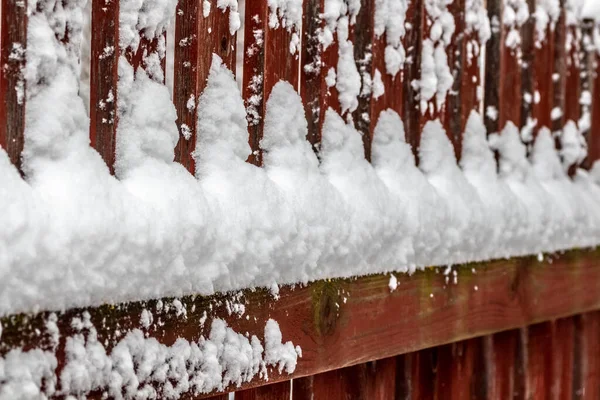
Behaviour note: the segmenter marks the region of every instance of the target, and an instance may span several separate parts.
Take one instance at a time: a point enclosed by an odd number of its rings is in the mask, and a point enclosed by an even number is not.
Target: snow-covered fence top
[[[408,272],[430,265],[446,265],[598,245],[600,241],[600,177],[592,165],[600,155],[600,34],[594,2],[569,1],[481,0],[321,0],[251,1],[244,7],[235,0],[67,0],[9,1],[2,2],[0,173],[0,314],[193,294],[261,286],[276,289],[279,284],[394,270]],[[236,48],[243,20],[244,48]],[[244,59],[235,78],[236,54]]]
[[[543,253],[598,246],[600,237],[600,121],[600,30],[597,1],[553,0],[253,0],[244,5],[235,0],[2,0],[0,31],[0,399],[57,397],[174,398],[208,393],[294,373],[303,376],[455,340],[599,308],[597,252],[573,252],[545,264]],[[534,254],[538,257],[486,263],[482,271],[458,264]],[[316,378],[312,394],[327,387],[331,380]],[[410,277],[401,274],[434,265],[439,267]],[[327,280],[386,272],[363,280]],[[326,279],[297,289],[279,286]],[[247,290],[205,298],[196,296],[239,289]],[[96,305],[132,302],[120,308]],[[237,48],[242,21],[244,44]],[[235,69],[239,54],[244,68]]]

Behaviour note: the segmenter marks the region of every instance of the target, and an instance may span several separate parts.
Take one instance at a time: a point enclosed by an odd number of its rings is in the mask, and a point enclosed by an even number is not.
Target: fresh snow
[[[76,333],[66,338],[65,353],[65,364],[58,377],[55,372],[57,367],[57,349],[45,351],[38,349],[26,351],[19,349],[12,350],[0,359],[0,400],[27,399],[44,399],[53,395],[71,398],[83,398],[92,391],[103,391],[112,399],[176,399],[189,392],[196,394],[225,390],[229,386],[238,387],[256,377],[268,380],[268,366],[291,375],[294,371],[302,350],[291,342],[282,343],[282,334],[276,321],[269,319],[264,328],[264,342],[254,335],[250,336],[236,332],[220,319],[212,320],[209,336],[190,342],[179,337],[171,346],[166,346],[145,333],[146,326],[131,331],[114,345],[109,354],[104,344],[98,340],[96,328],[91,322],[89,313],[84,312],[81,317],[74,318],[71,323]]]
[[[98,153],[89,146],[87,109],[79,91],[84,75],[79,65],[87,6],[82,3],[61,13],[31,3],[28,34],[25,148],[23,154],[24,180],[10,163],[5,152],[0,150],[0,270],[0,315],[194,294],[262,286],[278,290],[280,285],[326,278],[398,271],[411,273],[426,266],[454,264],[597,245],[600,241],[598,202],[600,198],[600,166],[588,173],[577,168],[587,153],[582,134],[587,124],[572,120],[552,135],[543,128],[527,147],[521,138],[532,139],[535,120],[520,130],[510,122],[488,140],[481,115],[473,111],[466,126],[460,165],[440,121],[431,121],[423,128],[418,167],[398,113],[385,109],[375,123],[370,164],[365,159],[362,138],[350,119],[330,109],[325,112],[323,137],[318,157],[306,139],[308,128],[301,99],[292,85],[277,83],[266,102],[263,139],[260,144],[265,159],[262,169],[245,162],[249,155],[247,112],[234,76],[215,56],[204,93],[188,103],[198,110],[194,176],[172,160],[178,136],[174,108],[159,65],[164,55],[164,41],[155,53],[146,54],[145,68],[135,71],[123,56],[119,61],[119,88],[103,102],[116,101],[118,118],[116,176],[112,176]],[[327,46],[328,33],[339,37],[340,63],[327,72],[329,83],[338,89],[344,112],[355,110],[365,76],[372,96],[382,95],[382,70],[360,76],[348,32],[361,5],[357,0],[327,0],[321,44]],[[432,26],[424,44],[421,98],[427,108],[433,100],[441,104],[452,82],[445,51],[455,31],[445,0],[428,0],[425,5]],[[121,50],[135,49],[143,37],[161,39],[176,11],[173,0],[162,0],[155,6],[147,0],[123,3]],[[404,31],[381,10],[401,16],[406,4],[399,0],[377,2],[377,34],[390,36],[392,47],[399,43]],[[478,32],[479,47],[490,36],[480,1],[469,1],[469,29]],[[285,27],[299,19],[298,1],[272,1],[278,23]],[[517,29],[527,16],[521,0],[506,0],[507,25]],[[68,24],[71,45],[65,46],[59,33]],[[230,7],[235,12],[237,1],[218,1],[218,8]],[[140,316],[142,327],[153,322],[151,312]],[[562,148],[558,153],[551,144],[558,138]],[[497,117],[497,109],[489,108],[486,115]],[[186,308],[179,308],[180,318],[185,318]],[[497,172],[494,150],[500,159]]]

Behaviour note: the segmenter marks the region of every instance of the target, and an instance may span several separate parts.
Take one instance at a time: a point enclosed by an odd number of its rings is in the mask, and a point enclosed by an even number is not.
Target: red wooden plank
[[[374,63],[374,58],[378,58],[383,61],[383,53],[378,55],[373,52],[374,34],[374,23],[375,1],[369,0],[361,2],[361,7],[352,30],[352,39],[354,47],[354,57],[358,70],[362,77],[369,74],[372,78],[375,74]],[[352,114],[354,123],[357,130],[361,133],[363,141],[365,154],[365,158],[369,161],[371,160],[371,150],[372,136],[376,121],[376,116],[371,113],[371,104],[373,101],[371,91],[363,91],[358,98],[358,107]],[[385,69],[378,72],[385,74]]]
[[[593,60],[591,72],[593,80],[591,115],[591,128],[588,140],[588,166],[600,159],[600,54],[596,53]],[[600,41],[600,33],[594,35],[595,41]],[[595,42],[595,46],[600,49],[600,43]],[[595,29],[600,31],[600,26],[596,25]]]
[[[385,400],[394,398],[396,390],[396,366],[397,358],[395,357],[369,362],[367,366],[367,399],[380,400]]]
[[[553,345],[552,354],[553,361],[552,366],[553,375],[551,379],[552,384],[551,399],[571,399],[574,393],[574,384],[578,379],[574,364],[575,349],[576,345],[575,340],[575,317],[570,317],[557,320],[553,323],[552,338]]]
[[[554,384],[553,359],[554,346],[553,339],[553,324],[549,322],[539,324],[528,327],[527,352],[527,399],[550,399]]]
[[[259,387],[238,392],[235,393],[235,400],[286,400],[290,399],[291,383],[290,381],[284,381],[278,383]]]
[[[491,35],[486,45],[485,60],[484,85],[484,122],[488,133],[500,132],[504,125],[502,124],[499,117],[500,103],[502,95],[502,89],[501,80],[503,63],[502,60],[504,38],[502,34],[501,24],[502,8],[502,0],[488,0],[487,5],[488,17],[492,23]]]
[[[589,20],[585,20],[580,23],[582,36],[581,40],[580,55],[579,53],[580,61],[579,71],[580,77],[580,97],[577,104],[580,108],[580,115],[590,118],[591,114],[591,103],[592,98],[594,81],[593,77],[597,55],[597,50],[594,44],[594,32],[596,25],[594,21]],[[585,126],[580,123],[579,127],[584,136],[588,137],[590,126]]]
[[[460,157],[462,146],[462,137],[466,120],[463,116],[464,111],[470,111],[473,107],[472,96],[476,96],[476,88],[471,80],[478,77],[478,71],[476,67],[475,72],[473,76],[473,65],[476,64],[476,59],[469,62],[467,58],[466,44],[469,40],[477,39],[476,33],[467,34],[464,15],[465,15],[465,0],[456,0],[449,6],[450,12],[454,15],[456,28],[454,38],[452,42],[448,47],[448,63],[454,79],[453,85],[447,99],[447,103],[444,112],[444,119],[448,137],[449,137],[454,147],[456,156]],[[470,64],[471,68],[467,70]],[[463,111],[463,102],[465,110]],[[466,116],[468,119],[468,112]]]
[[[489,346],[490,355],[487,361],[489,373],[488,378],[488,399],[507,399],[512,398],[525,399],[525,375],[524,338],[526,331],[513,330],[499,333],[492,336]]]
[[[314,376],[310,375],[312,376],[308,376],[295,379],[292,382],[292,400],[313,400],[313,388]]]
[[[445,345],[438,348],[436,381],[435,384],[436,398],[453,399],[485,399],[487,394],[486,373],[484,358],[484,345],[483,338],[476,338],[465,341]]]
[[[2,0],[1,4],[0,37],[0,66],[0,97],[0,146],[6,151],[11,162],[20,170],[21,166],[21,153],[23,149],[24,141],[25,115],[25,81],[24,77],[26,40],[27,36],[27,1]]]
[[[575,121],[579,121],[581,110],[579,102],[581,91],[580,73],[581,31],[581,27],[576,25],[569,25],[565,28],[567,29],[565,46],[567,47],[566,52],[565,99],[563,112],[565,122],[569,120]]]
[[[581,335],[581,368],[583,385],[575,391],[576,395],[583,399],[596,399],[600,398],[600,343],[598,339],[600,336],[600,312],[596,311],[582,315],[581,320],[581,331],[577,334]]]
[[[513,49],[506,46],[504,34],[501,39],[500,48],[500,55],[499,92],[498,107],[499,129],[503,128],[508,120],[519,126],[521,125],[521,119],[522,80],[520,62],[521,64],[521,52],[519,47]],[[491,65],[485,68],[493,68]]]
[[[570,57],[566,47],[567,29],[571,29],[566,24],[566,12],[563,0],[561,0],[561,5],[559,18],[557,22],[554,34],[553,68],[552,83],[552,108],[560,110],[560,114],[552,115],[551,128],[553,132],[560,130],[565,125],[565,96],[567,88],[566,86],[567,58]]]
[[[535,50],[536,52],[535,42],[536,38],[535,31],[536,20],[534,16],[536,0],[527,0],[529,12],[529,17],[521,27],[521,43],[519,47],[520,56],[517,56],[518,65],[512,67],[517,69],[521,75],[520,84],[520,95],[517,97],[512,97],[504,98],[502,101],[520,103],[521,108],[519,119],[514,120],[517,126],[521,127],[525,127],[534,119],[533,108],[536,98],[535,89]],[[524,140],[530,140],[530,138],[524,137]],[[531,133],[533,134],[535,130],[534,128]]]
[[[274,370],[269,373],[269,383],[259,379],[243,385],[240,389],[319,373],[422,349],[600,308],[600,265],[597,251],[579,251],[564,254],[541,263],[534,257],[484,263],[472,274],[473,264],[457,268],[457,284],[447,287],[442,269],[432,268],[402,278],[398,289],[389,293],[389,275],[375,275],[358,278],[318,281],[302,287],[281,286],[278,300],[266,289],[245,290],[239,295],[218,294],[212,297],[185,297],[179,300],[187,306],[187,319],[180,318],[174,312],[155,314],[155,323],[147,330],[150,336],[167,345],[171,345],[178,339],[196,340],[202,335],[207,338],[210,329],[210,318],[222,317],[234,331],[263,336],[265,323],[270,318],[279,321],[283,339],[301,347],[303,353],[293,374],[278,375]],[[144,308],[156,310],[156,300],[87,309],[98,332],[98,340],[110,351],[117,341],[115,330],[118,323],[120,338],[139,326],[139,315]],[[0,318],[3,332],[0,344],[0,355],[14,348],[48,347],[44,326],[48,313]],[[76,309],[57,314],[61,344],[74,332],[70,321],[85,310]],[[502,348],[494,335],[494,358],[519,366],[515,361],[523,352],[516,343],[509,349]],[[503,375],[503,368],[496,368],[495,376],[504,377],[497,382],[513,382],[505,393],[521,393],[518,367]],[[228,314],[226,300],[244,303],[248,319]],[[202,326],[199,322],[207,311],[209,321]],[[597,345],[588,341],[588,347]]]
[[[91,144],[99,153],[107,165],[111,173],[114,174],[117,121],[117,103],[118,61],[120,52],[119,41],[119,1],[93,1],[92,7],[91,65],[90,70],[90,138]]]
[[[174,78],[173,99],[178,117],[177,123],[179,128],[180,138],[175,150],[175,160],[179,162],[191,173],[195,173],[195,164],[192,154],[195,150],[197,133],[197,101],[205,86],[212,60],[213,53],[219,56],[227,67],[235,74],[235,53],[236,35],[230,33],[229,9],[224,11],[218,8],[216,0],[209,0],[210,10],[208,16],[204,16],[203,0],[183,0],[178,2],[175,25]]]
[[[406,14],[407,30],[403,42],[406,53],[406,61],[403,73],[403,97],[402,118],[405,126],[406,138],[407,143],[410,143],[417,161],[418,159],[418,150],[420,141],[421,125],[421,117],[420,106],[418,98],[418,90],[413,86],[413,82],[421,77],[421,60],[423,33],[421,27],[423,23],[423,16],[425,12],[423,0],[415,0],[410,2]]]
[[[244,98],[249,109],[249,125],[250,137],[249,141],[252,152],[248,161],[256,165],[262,165],[262,154],[260,148],[260,141],[262,137],[266,102],[274,85],[281,80],[287,81],[297,88],[299,80],[300,47],[292,53],[291,44],[294,36],[299,34],[296,27],[284,27],[281,20],[278,21],[279,26],[271,27],[270,22],[270,15],[271,11],[266,1],[251,1],[246,3],[245,20],[245,43],[243,83]]]
[[[537,120],[537,128],[545,127],[552,128],[552,121],[551,116],[554,100],[554,91],[553,77],[555,72],[559,72],[554,69],[555,65],[554,61],[555,53],[555,29],[552,29],[551,22],[547,24],[544,40],[535,35],[535,42],[533,54],[533,62],[529,68],[532,72],[533,76],[533,93],[532,118]]]
[[[320,120],[321,112],[321,90],[324,82],[322,74],[327,72],[321,66],[321,57],[322,49],[319,41],[318,34],[322,26],[322,19],[319,17],[322,4],[321,0],[303,0],[302,46],[301,52],[300,85],[300,93],[303,100],[308,126],[308,132],[307,139],[313,146],[315,150],[318,150],[318,145],[321,140]]]
[[[208,398],[208,400],[227,400],[229,399],[229,395],[227,394],[221,394],[223,395],[219,395],[212,397]]]

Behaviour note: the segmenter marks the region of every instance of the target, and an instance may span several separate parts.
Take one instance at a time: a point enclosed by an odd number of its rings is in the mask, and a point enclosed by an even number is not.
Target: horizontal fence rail
[[[447,268],[433,268],[410,275],[385,274],[356,278],[319,281],[303,286],[284,286],[277,295],[266,289],[248,290],[206,297],[192,296],[70,310],[58,313],[21,314],[0,319],[3,328],[0,355],[6,356],[12,349],[39,349],[56,354],[59,363],[57,376],[61,377],[61,368],[77,357],[76,341],[85,338],[87,343],[99,344],[107,354],[125,342],[125,332],[141,331],[146,340],[155,339],[164,345],[173,347],[182,340],[191,342],[210,335],[212,321],[222,319],[234,332],[246,332],[264,339],[264,323],[270,319],[278,320],[284,339],[301,347],[302,354],[292,374],[269,367],[268,379],[258,377],[237,387],[234,383],[221,391],[236,390],[236,398],[285,399],[292,390],[294,399],[385,399],[474,398],[503,399],[513,392],[517,398],[572,398],[595,399],[600,388],[600,374],[598,369],[600,322],[599,306],[600,273],[597,251],[575,251],[541,260],[532,257]],[[86,398],[100,398],[108,389],[100,387]],[[189,398],[208,398],[216,393],[197,393],[191,392]],[[145,383],[156,387],[160,398],[162,386],[149,378]]]
[[[544,127],[553,131],[557,152],[562,149],[559,132],[572,122],[585,138],[589,155],[570,167],[570,176],[600,160],[600,32],[599,22],[580,18],[570,2],[561,0],[557,15],[545,9],[543,0],[455,0],[447,5],[426,0],[378,2],[374,0],[344,1],[339,13],[327,13],[328,0],[289,1],[289,6],[299,8],[282,15],[265,0],[248,0],[243,14],[237,1],[187,0],[176,1],[173,30],[148,17],[147,25],[133,23],[124,30],[129,1],[93,0],[86,9],[76,0],[2,1],[0,12],[0,146],[23,177],[27,177],[26,127],[29,93],[48,83],[52,67],[28,76],[27,43],[29,22],[41,16],[56,23],[51,28],[61,44],[60,53],[74,69],[89,69],[89,86],[80,84],[79,96],[89,99],[89,140],[112,175],[120,175],[118,130],[133,111],[132,93],[143,69],[162,90],[170,83],[178,133],[173,159],[192,175],[197,174],[195,152],[202,133],[198,131],[198,101],[206,86],[214,53],[235,75],[237,53],[243,53],[243,66],[237,70],[248,121],[249,163],[263,166],[262,142],[267,99],[280,79],[288,82],[301,97],[309,129],[307,139],[319,155],[326,112],[334,110],[361,133],[365,159],[371,162],[374,130],[383,112],[390,109],[399,114],[418,165],[422,129],[428,121],[441,121],[458,159],[462,153],[464,133],[472,110],[482,114],[488,134],[498,133],[513,123],[530,153],[534,139]],[[278,293],[259,288],[207,297],[194,296],[31,314],[0,317],[0,367],[8,365],[9,356],[40,350],[56,358],[52,371],[41,371],[37,385],[55,398],[70,396],[134,398],[132,393],[111,392],[92,378],[69,381],[64,368],[92,343],[105,357],[132,332],[171,349],[179,343],[202,345],[215,320],[222,320],[235,333],[266,345],[265,327],[271,318],[279,322],[284,347],[288,340],[298,346],[296,367],[288,369],[261,359],[264,371],[254,373],[245,381],[194,392],[190,387],[172,389],[183,398],[229,398],[225,393],[235,391],[235,399],[295,399],[572,398],[597,399],[600,395],[599,253],[579,250],[540,260],[529,257],[464,266],[426,269],[411,276],[382,274],[360,278],[323,280],[300,286],[283,286]],[[152,376],[145,381],[148,398],[167,396],[163,384],[177,379]],[[92,18],[89,35],[80,35],[79,17],[62,17],[78,10]],[[447,59],[447,70],[437,70],[429,64],[432,58]],[[342,69],[360,81],[359,88],[343,82]],[[0,398],[10,375],[0,368]],[[541,25],[536,14],[548,11],[549,21]],[[454,24],[445,24],[446,11],[454,18]],[[243,49],[237,49],[238,35],[243,33]],[[529,17],[521,19],[520,7],[526,7]],[[89,66],[82,51],[89,46]],[[383,13],[377,3],[391,4]]]

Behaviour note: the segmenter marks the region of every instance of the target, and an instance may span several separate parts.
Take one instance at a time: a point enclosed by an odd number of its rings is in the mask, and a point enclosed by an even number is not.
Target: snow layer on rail
[[[579,130],[570,122],[558,134],[562,149],[558,154],[547,131],[541,130],[529,155],[516,126],[510,124],[488,140],[480,115],[472,112],[466,127],[460,165],[441,123],[432,120],[423,128],[418,167],[399,116],[389,109],[381,114],[373,134],[372,163],[365,161],[361,133],[333,110],[327,110],[318,158],[306,140],[307,124],[301,100],[290,84],[278,83],[267,100],[263,140],[264,168],[258,168],[245,162],[249,155],[246,110],[234,77],[217,56],[213,59],[205,92],[198,101],[198,133],[195,176],[173,161],[173,149],[177,140],[176,114],[155,61],[160,61],[161,50],[147,55],[146,68],[135,70],[124,57],[119,62],[118,119],[116,177],[112,176],[100,156],[89,146],[87,114],[79,91],[78,46],[64,46],[58,33],[68,24],[73,44],[83,35],[81,5],[57,16],[52,8],[36,7],[29,17],[25,149],[23,154],[25,181],[10,163],[5,152],[0,150],[0,287],[0,314],[63,308],[264,286],[398,270],[410,272],[429,265],[459,263],[597,245],[600,241],[598,173],[577,170],[586,150]],[[432,29],[433,58],[438,50],[445,54],[445,35],[452,35],[445,7],[428,9],[441,25]],[[344,38],[357,4],[334,1],[330,15],[340,38]],[[148,18],[148,33],[161,38],[162,20]],[[142,30],[145,23],[139,15],[135,27]],[[493,149],[500,157],[497,173]],[[336,86],[344,80],[338,68]],[[346,97],[351,110],[354,95]],[[359,89],[348,83],[347,92]]]

